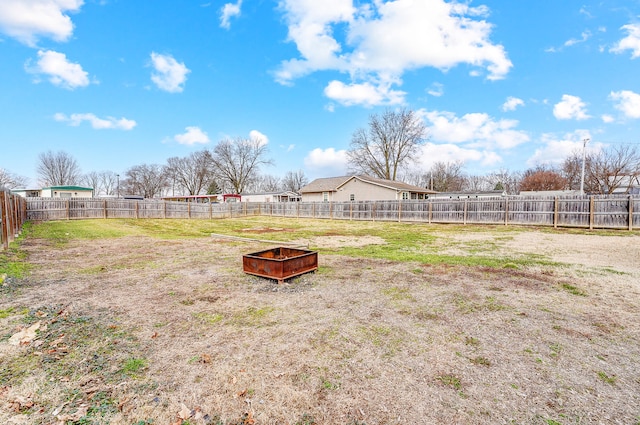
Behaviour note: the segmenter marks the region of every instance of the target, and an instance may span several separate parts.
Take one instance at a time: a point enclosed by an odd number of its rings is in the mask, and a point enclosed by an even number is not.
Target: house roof
[[[303,193],[326,192],[335,191],[352,179],[357,179],[364,182],[391,189],[401,191],[423,193],[435,193],[437,192],[402,182],[376,178],[366,175],[358,175],[354,176],[346,176],[316,179],[299,191]]]
[[[305,186],[300,189],[300,193],[328,192],[332,191],[336,191],[338,187],[353,177],[354,176],[340,176],[342,177],[319,178],[314,180]]]
[[[64,186],[59,186],[43,187],[42,190],[48,189],[55,190],[65,190],[84,191],[93,191],[93,188],[82,187],[78,186],[68,185],[70,186],[62,185]]]
[[[403,182],[377,178],[366,175],[359,175],[357,176],[353,176],[353,178],[376,185],[389,188],[396,190],[409,192],[426,193],[430,194],[433,193],[437,193],[437,192],[424,188],[408,184]]]

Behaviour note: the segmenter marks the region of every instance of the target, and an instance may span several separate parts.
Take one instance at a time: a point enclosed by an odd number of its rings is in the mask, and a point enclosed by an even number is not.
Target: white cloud
[[[439,83],[432,83],[431,88],[427,89],[427,93],[432,96],[437,97],[441,97],[444,93],[444,88],[443,84]]]
[[[304,159],[304,166],[323,175],[342,175],[346,174],[347,168],[347,154],[346,150],[336,150],[332,148],[323,149],[317,148],[311,151]]]
[[[290,84],[296,79],[319,70],[335,70],[350,74],[351,82],[333,82],[325,89],[325,93],[338,92],[337,96],[344,96],[345,104],[387,104],[398,100],[399,91],[390,89],[392,85],[402,85],[401,76],[408,70],[432,66],[445,71],[463,63],[475,68],[474,75],[480,68],[491,81],[504,78],[512,66],[502,45],[492,44],[489,38],[493,26],[484,19],[488,11],[486,7],[472,7],[466,4],[449,2],[442,0],[414,0],[376,1],[355,9],[351,0],[304,1],[296,0],[282,0],[280,6],[284,10],[289,29],[289,40],[296,44],[301,57],[282,62],[275,79],[282,84]],[[359,92],[357,96],[349,96],[346,89]],[[338,35],[344,35],[344,42],[338,41]],[[361,96],[364,90],[370,95]]]
[[[581,38],[577,39],[578,38],[574,38],[567,40],[564,44],[564,46],[568,47],[581,43],[585,42],[592,36],[591,32],[587,30],[581,33]]]
[[[495,151],[484,151],[476,149],[468,149],[455,144],[447,143],[438,144],[432,143],[425,143],[421,148],[421,154],[418,161],[421,169],[429,169],[437,162],[449,162],[462,161],[466,163],[473,161],[479,162],[484,166],[494,166],[502,162],[502,158]]]
[[[228,3],[224,5],[221,9],[220,23],[220,27],[227,29],[230,29],[230,21],[232,17],[240,16],[241,10],[242,0],[238,0],[238,2],[234,4],[235,3]]]
[[[60,42],[68,40],[73,31],[73,24],[70,18],[65,12],[78,12],[85,1],[82,0],[0,0],[0,31],[31,47],[35,46],[39,37],[48,37]]]
[[[259,141],[261,146],[268,145],[269,141],[268,137],[262,133],[256,130],[252,130],[249,134],[250,139]]]
[[[626,31],[628,35],[619,41],[615,46],[610,49],[611,52],[616,53],[622,53],[627,50],[631,50],[631,55],[632,59],[639,58],[640,56],[640,24],[629,24],[621,27],[621,29]]]
[[[36,75],[41,74],[48,76],[49,81],[53,84],[71,90],[80,87],[84,87],[90,84],[88,73],[83,70],[80,64],[74,63],[68,61],[65,54],[49,50],[45,51],[40,50],[38,53],[39,58],[35,66],[31,66],[29,61],[26,65],[26,70],[31,73]]]
[[[443,111],[420,111],[428,128],[429,137],[432,141],[456,144],[465,144],[467,148],[500,149],[509,149],[529,141],[529,137],[525,132],[514,129],[519,123],[515,120],[495,120],[486,113],[470,113],[458,118],[454,113]]]
[[[640,95],[632,91],[623,90],[616,92],[611,92],[610,96],[609,96],[612,101],[616,102],[615,108],[621,111],[626,117],[635,119],[640,118]]]
[[[527,166],[532,167],[539,165],[556,165],[561,163],[569,156],[575,153],[582,153],[585,139],[591,139],[590,133],[586,130],[576,130],[575,132],[569,133],[559,137],[552,134],[544,134],[541,139],[543,146],[535,151],[532,157],[527,160]],[[599,142],[592,142],[587,144],[587,153],[597,153],[605,146]]]
[[[151,76],[152,81],[162,90],[173,93],[182,92],[187,78],[187,74],[191,72],[185,65],[184,63],[179,63],[170,55],[158,54],[152,51],[151,58],[155,72]]]
[[[524,101],[521,99],[514,97],[508,97],[504,104],[502,106],[502,110],[506,112],[507,111],[514,111],[519,106],[524,106]]]
[[[206,132],[205,132],[196,126],[189,126],[185,128],[185,133],[176,135],[174,136],[174,140],[180,144],[186,145],[205,144],[209,143],[210,140]]]
[[[602,121],[605,123],[613,123],[615,120],[616,119],[612,116],[608,114],[603,114],[601,117]]]
[[[71,114],[69,117],[62,113],[57,113],[53,116],[55,120],[61,122],[66,122],[72,126],[78,126],[85,121],[89,122],[94,129],[109,129],[132,130],[137,125],[136,121],[123,118],[118,119],[113,117],[99,118],[92,113]]]
[[[591,118],[586,112],[586,103],[583,102],[580,97],[565,94],[562,96],[562,100],[554,106],[553,113],[556,118],[560,120],[570,120],[568,119],[585,120]]]
[[[335,80],[329,83],[323,92],[327,97],[347,106],[359,104],[367,107],[371,107],[377,105],[389,105],[400,104],[404,102],[404,97],[406,93],[402,91],[392,90],[388,84],[382,85],[375,85],[368,82],[360,84],[345,84],[339,81]]]

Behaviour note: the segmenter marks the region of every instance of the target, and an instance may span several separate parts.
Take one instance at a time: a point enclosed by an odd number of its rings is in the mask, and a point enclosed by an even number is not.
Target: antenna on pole
[[[580,195],[584,195],[584,181],[585,171],[586,151],[586,147],[587,143],[591,140],[589,138],[585,138],[584,140],[583,138],[583,148],[582,167],[581,174]]]

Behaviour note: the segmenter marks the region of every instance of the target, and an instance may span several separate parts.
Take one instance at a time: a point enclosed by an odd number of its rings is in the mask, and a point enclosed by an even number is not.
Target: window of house
[[[402,200],[408,200],[409,198],[409,193],[407,192],[402,192]]]
[[[323,192],[322,196],[323,198],[323,202],[328,202],[329,198],[329,193],[327,192]]]
[[[355,194],[350,194],[350,201],[355,201]]]
[[[67,192],[61,192],[60,195],[61,198],[71,198],[72,196],[72,194]]]

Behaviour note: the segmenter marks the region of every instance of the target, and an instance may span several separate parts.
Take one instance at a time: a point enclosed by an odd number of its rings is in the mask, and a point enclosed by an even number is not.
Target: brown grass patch
[[[322,255],[319,273],[308,274],[283,285],[241,273],[241,254],[261,249],[259,244],[223,244],[210,238],[164,241],[141,236],[105,240],[73,241],[55,250],[33,239],[25,248],[36,268],[28,278],[2,290],[2,305],[9,313],[0,320],[0,423],[58,423],[66,417],[69,423],[162,424],[253,423],[257,424],[522,423],[610,423],[636,423],[640,414],[640,301],[635,275],[603,280],[601,275],[585,273],[579,278],[565,269],[525,270],[432,266]],[[6,344],[10,336],[36,319],[48,325],[31,344],[17,347]],[[562,288],[563,283],[584,290],[586,295],[576,295]]]

